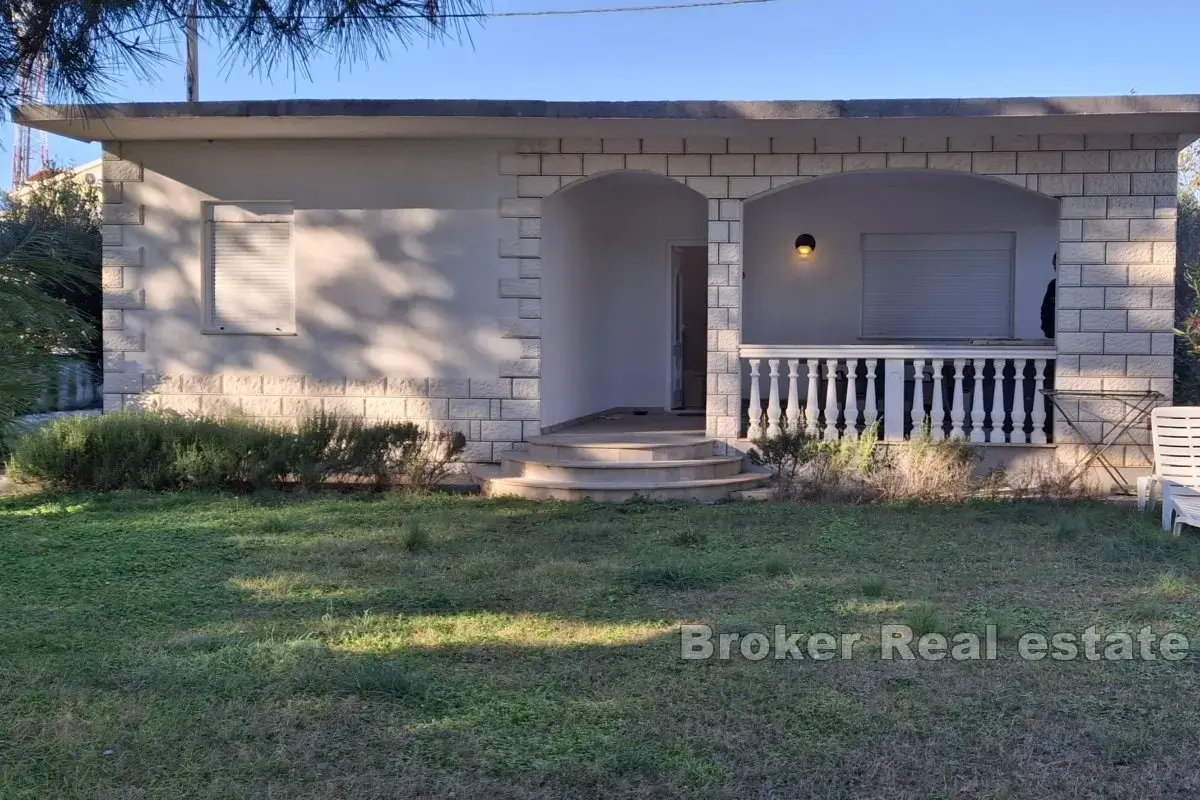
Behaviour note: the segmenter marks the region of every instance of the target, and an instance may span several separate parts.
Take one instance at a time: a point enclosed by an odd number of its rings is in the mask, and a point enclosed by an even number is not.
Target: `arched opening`
[[[1041,306],[1048,282],[1054,278],[1054,258],[1059,240],[1057,201],[996,180],[967,174],[928,171],[849,173],[799,184],[748,202],[745,209],[743,341],[759,344],[853,344],[859,341],[965,341],[975,339],[1041,340]],[[818,245],[805,259],[797,256],[793,245],[798,234],[813,235]]]
[[[703,408],[703,361],[706,348],[706,198],[676,181],[649,173],[617,172],[599,176],[564,190],[544,200],[542,222],[542,424],[545,429],[615,409],[663,410],[680,404]]]

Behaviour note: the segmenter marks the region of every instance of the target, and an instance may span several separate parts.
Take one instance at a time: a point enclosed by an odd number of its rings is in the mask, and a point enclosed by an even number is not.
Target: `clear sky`
[[[412,50],[395,49],[387,60],[341,70],[329,58],[313,61],[311,80],[278,74],[269,80],[248,75],[245,66],[223,64],[219,42],[206,42],[201,49],[201,100],[296,98],[484,98],[571,100],[682,99],[766,100],[1200,93],[1200,73],[1194,56],[1198,0],[1008,0],[1002,3],[973,0],[779,0],[763,5],[573,17],[493,19],[472,27],[470,41],[415,45]],[[174,63],[163,64],[154,83],[120,82],[111,94],[114,101],[183,101],[185,91],[181,53]],[[493,11],[630,5],[674,0],[493,0]],[[51,140],[52,159],[61,164],[79,164],[98,157],[99,147],[56,138]],[[9,185],[12,129],[3,131],[6,151],[0,159],[0,186]]]

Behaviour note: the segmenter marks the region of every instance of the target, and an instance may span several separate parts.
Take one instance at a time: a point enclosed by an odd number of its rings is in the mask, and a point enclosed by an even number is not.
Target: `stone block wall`
[[[119,145],[106,145],[103,164],[105,409],[156,404],[186,412],[211,413],[236,410],[249,416],[284,419],[318,409],[380,419],[397,417],[462,431],[471,440],[469,458],[487,461],[540,431],[542,199],[579,181],[611,171],[632,170],[659,174],[687,185],[708,199],[709,272],[707,433],[732,444],[736,441],[742,400],[738,348],[741,343],[742,220],[745,201],[793,184],[853,170],[930,169],[973,173],[1059,199],[1061,212],[1058,281],[1058,388],[1159,390],[1171,394],[1178,136],[1173,134],[1071,135],[1051,134],[953,137],[557,138],[517,142],[498,158],[497,172],[511,182],[511,195],[500,200],[497,213],[509,231],[498,243],[497,258],[514,266],[497,279],[496,293],[511,310],[501,321],[507,337],[520,341],[519,357],[498,366],[497,374],[468,379],[386,378],[363,382],[295,375],[152,375],[141,367],[146,345],[135,319],[146,303],[138,275],[144,261],[136,232],[147,212],[129,200],[126,187],[142,180],[142,166],[122,159]],[[1093,404],[1074,411],[1098,434],[1115,409]],[[1109,451],[1115,463],[1138,467],[1145,459],[1132,440]],[[1060,444],[1072,439],[1059,419],[1054,425]]]
[[[215,374],[163,374],[147,368],[155,342],[146,342],[144,319],[146,300],[141,281],[145,249],[139,244],[145,218],[157,213],[134,202],[144,177],[142,165],[122,158],[120,145],[107,145],[103,162],[103,290],[104,404],[105,410],[158,408],[193,415],[237,415],[286,424],[308,414],[322,411],[376,420],[412,420],[432,429],[458,431],[469,438],[466,461],[488,462],[539,431],[540,410],[536,342],[526,343],[520,354],[528,357],[501,363],[494,374],[469,378],[419,377],[381,377],[371,380],[299,374],[249,374],[238,372]],[[500,290],[506,296],[521,297],[529,288],[518,280]],[[521,334],[520,323],[512,321],[512,335]],[[201,319],[195,319],[195,335],[200,335]]]
[[[1171,396],[1178,135],[1172,134],[1038,135],[702,138],[572,138],[529,140],[500,158],[500,173],[517,177],[515,196],[501,201],[499,212],[513,221],[513,238],[500,244],[500,256],[518,259],[524,302],[537,301],[542,199],[589,177],[620,169],[656,173],[690,186],[708,199],[709,272],[707,432],[732,445],[736,442],[742,403],[740,366],[742,217],[744,202],[789,185],[847,172],[896,169],[970,172],[1059,199],[1061,227],[1058,261],[1057,382],[1058,388],[1156,390]],[[1116,410],[1112,403],[1090,402],[1070,408],[1090,433],[1102,434]],[[1108,452],[1117,465],[1142,466],[1146,460],[1137,443],[1148,441],[1148,430],[1139,430]],[[535,306],[528,306],[532,318],[519,320],[512,333],[531,343],[539,341]],[[1064,454],[1075,439],[1061,419],[1054,426]],[[513,296],[502,280],[501,295]]]

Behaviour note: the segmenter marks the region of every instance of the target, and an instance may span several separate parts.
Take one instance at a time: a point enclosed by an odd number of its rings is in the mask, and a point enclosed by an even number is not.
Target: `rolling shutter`
[[[295,332],[295,298],[292,238],[293,212],[289,206],[273,203],[213,204],[206,222],[208,274],[208,329],[215,332],[286,334]]]
[[[1012,285],[1015,234],[1009,233],[964,234],[868,234],[863,236],[863,290],[862,333],[864,337],[947,340],[1012,337]]]

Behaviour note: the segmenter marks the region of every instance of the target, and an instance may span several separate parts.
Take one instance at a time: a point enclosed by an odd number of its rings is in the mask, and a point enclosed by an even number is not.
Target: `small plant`
[[[765,559],[762,567],[763,573],[769,577],[775,577],[789,573],[791,570],[791,565],[787,559],[783,556],[778,554],[772,554]]]
[[[754,464],[768,468],[773,474],[774,488],[777,499],[790,499],[795,495],[798,472],[815,456],[814,441],[806,430],[798,424],[794,429],[786,419],[780,419],[779,432],[772,435],[762,434],[753,440],[753,446],[746,454]]]
[[[638,566],[630,569],[627,574],[627,579],[634,587],[661,587],[680,590],[699,589],[718,583],[733,575],[727,564],[714,564],[693,559],[650,565]]]
[[[462,433],[417,428],[415,437],[404,445],[400,453],[399,461],[406,483],[411,490],[422,492],[427,491],[435,487],[450,475],[454,464],[466,447],[466,438]]]
[[[1139,601],[1132,605],[1129,611],[1130,619],[1136,623],[1148,623],[1160,620],[1170,615],[1167,607],[1162,601],[1147,598]]]
[[[866,479],[877,466],[878,423],[868,426],[858,438],[846,437],[838,440],[820,441],[814,443],[814,454],[804,481],[806,494],[814,496],[837,497],[843,499],[863,499],[872,494]]]
[[[903,614],[903,621],[913,632],[914,638],[937,632],[944,628],[943,623],[936,609],[929,603],[919,603],[908,607]]]
[[[1075,465],[1060,457],[1053,457],[1031,459],[1017,464],[1005,472],[1005,481],[1016,496],[1031,499],[1059,501],[1070,501],[1099,498],[1103,494],[1092,472],[1078,469]]]
[[[430,538],[425,528],[418,522],[414,520],[409,520],[404,525],[401,539],[401,543],[404,549],[409,552],[413,552],[428,549],[430,542]]]
[[[345,670],[339,681],[341,692],[362,696],[378,695],[389,697],[401,697],[413,695],[419,691],[421,685],[398,662],[389,660],[369,660]]]
[[[971,493],[974,485],[973,474],[980,456],[969,444],[960,439],[934,440],[927,431],[916,437],[890,447],[867,476],[868,482],[883,500],[914,500],[920,502],[930,502],[966,499]]]
[[[671,537],[671,542],[676,546],[690,548],[698,548],[703,546],[707,541],[708,536],[704,531],[697,529],[691,521],[687,520],[682,528],[673,533]]]
[[[888,581],[885,577],[879,576],[870,576],[862,579],[859,583],[859,590],[863,597],[875,599],[884,597],[888,591],[889,585]]]

